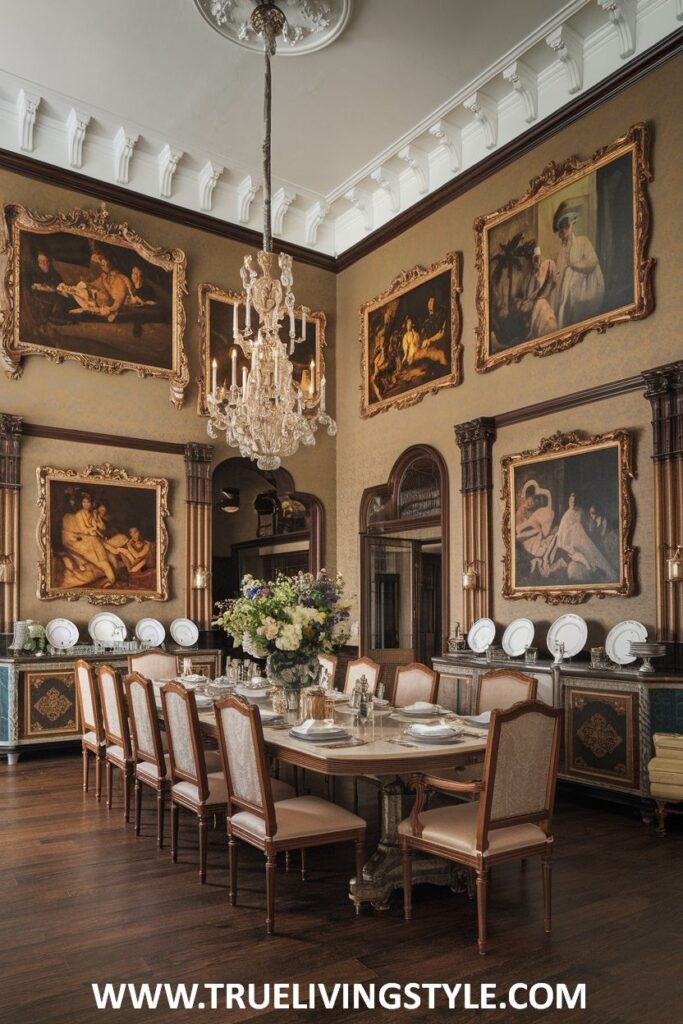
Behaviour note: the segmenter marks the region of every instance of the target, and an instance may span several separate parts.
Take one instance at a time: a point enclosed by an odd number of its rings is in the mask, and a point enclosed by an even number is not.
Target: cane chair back
[[[138,672],[147,679],[162,680],[174,680],[178,674],[178,659],[176,655],[156,649],[129,655],[128,660],[128,673]]]
[[[534,677],[507,669],[499,669],[485,674],[478,679],[474,713],[479,714],[486,711],[505,710],[520,702],[536,700],[538,682]]]
[[[352,693],[354,689],[355,683],[365,676],[368,682],[368,689],[370,693],[374,694],[379,680],[380,666],[370,658],[362,657],[348,663],[344,687],[344,693],[348,695]]]
[[[404,666],[399,666],[396,672],[393,697],[393,703],[395,707],[404,707],[419,701],[435,703],[438,695],[439,681],[438,673],[419,663],[412,663]]]
[[[161,688],[163,710],[167,733],[171,771],[173,782],[185,781],[197,786],[200,801],[205,801],[209,795],[206,766],[202,748],[200,729],[194,692],[186,690],[180,683],[169,683]]]
[[[117,746],[122,748],[123,754],[128,761],[132,756],[132,751],[124,691],[117,671],[108,665],[98,665],[97,670],[98,684],[103,715],[106,740],[108,746]]]
[[[89,664],[82,659],[78,659],[75,663],[75,674],[77,694],[83,733],[93,733],[97,744],[102,744],[105,739],[101,707],[98,690]]]
[[[273,797],[265,749],[260,713],[256,705],[250,705],[237,696],[230,696],[215,704],[215,713],[218,730],[219,745],[228,792],[228,817],[240,810],[250,811],[265,822],[267,835],[273,836],[277,830]]]
[[[159,777],[166,776],[166,764],[154,693],[154,684],[138,672],[132,672],[124,681],[136,754],[139,759],[157,766]]]

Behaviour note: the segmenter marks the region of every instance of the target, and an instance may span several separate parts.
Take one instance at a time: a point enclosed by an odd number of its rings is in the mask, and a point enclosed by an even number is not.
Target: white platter
[[[531,646],[533,642],[535,630],[533,622],[527,618],[518,618],[508,625],[504,632],[502,640],[502,646],[506,654],[511,657],[518,657],[524,654],[527,648]]]
[[[475,622],[469,630],[467,639],[468,645],[473,652],[479,654],[484,652],[492,644],[495,637],[496,629],[495,624],[490,618],[481,618]]]
[[[88,632],[91,638],[95,641],[105,645],[110,644],[115,640],[125,640],[127,636],[127,628],[124,623],[118,616],[111,612],[102,612],[95,615],[88,623]],[[118,630],[120,635],[116,636]]]
[[[199,630],[195,623],[188,619],[184,618],[177,618],[170,624],[170,634],[175,643],[183,647],[192,647],[197,643],[199,636]]]
[[[619,665],[625,665],[633,663],[638,656],[631,653],[630,645],[632,641],[638,643],[647,641],[647,628],[641,623],[634,620],[626,620],[615,625],[610,631],[605,642],[605,651],[612,662]]]
[[[573,613],[568,613],[557,618],[549,628],[546,641],[548,649],[552,655],[556,656],[558,643],[564,643],[564,657],[569,658],[574,657],[584,648],[587,638],[587,624],[581,616]]]
[[[166,635],[164,626],[157,620],[153,618],[142,618],[137,624],[135,628],[135,636],[143,643],[147,643],[159,648],[163,643]]]
[[[68,649],[76,645],[79,639],[79,631],[77,626],[70,620],[63,618],[55,618],[47,623],[45,630],[46,637],[48,642],[53,648],[60,649]]]

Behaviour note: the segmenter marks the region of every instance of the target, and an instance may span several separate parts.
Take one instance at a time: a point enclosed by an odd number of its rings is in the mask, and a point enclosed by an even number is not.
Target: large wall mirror
[[[248,573],[258,578],[273,579],[279,571],[292,576],[301,570],[316,573],[325,563],[324,511],[321,501],[312,494],[298,491],[290,473],[282,468],[271,472],[259,470],[253,462],[236,456],[221,463],[214,470],[212,487],[213,503],[213,549],[212,554],[213,600],[218,601],[238,596],[241,578]]]
[[[360,508],[361,583],[360,651],[383,665],[395,665],[418,661],[429,664],[432,657],[441,654],[449,622],[449,553],[448,474],[444,460],[437,450],[428,445],[415,445],[404,451],[395,464],[387,482],[364,490]]]

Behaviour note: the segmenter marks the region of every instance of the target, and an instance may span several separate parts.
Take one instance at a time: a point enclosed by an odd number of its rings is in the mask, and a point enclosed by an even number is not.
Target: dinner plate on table
[[[488,647],[492,644],[495,638],[496,630],[495,623],[489,618],[481,618],[473,624],[468,633],[467,639],[468,645],[473,652],[479,654],[484,653]]]
[[[304,729],[303,726],[295,726],[290,729],[290,735],[296,739],[303,740],[310,742],[325,742],[341,740],[349,738],[350,734],[347,729],[341,726],[329,724],[326,725],[320,728]]]
[[[268,687],[255,688],[247,686],[243,684],[238,684],[235,688],[236,693],[251,702],[259,702],[269,700],[272,694],[272,688]]]
[[[549,628],[546,641],[548,649],[554,657],[557,653],[557,644],[564,643],[564,657],[571,658],[578,654],[585,647],[588,631],[586,621],[580,616],[574,613],[568,613],[557,618]]]
[[[459,742],[461,738],[458,730],[448,727],[440,725],[436,726],[422,725],[416,723],[407,729],[407,735],[412,739],[421,742],[443,744]]]
[[[164,626],[157,620],[153,618],[142,618],[136,625],[135,630],[135,634],[138,640],[142,643],[148,644],[154,647],[160,647],[163,643],[166,635]]]
[[[198,686],[206,683],[208,679],[205,675],[197,674],[192,674],[190,675],[177,677],[176,681],[181,683],[186,689],[194,689]]]
[[[523,655],[528,647],[533,643],[535,628],[533,622],[527,618],[518,618],[508,625],[504,632],[502,640],[502,646],[506,654],[511,657],[519,657]]]
[[[74,646],[78,643],[79,637],[79,631],[77,626],[72,621],[65,618],[55,618],[47,623],[45,630],[45,634],[48,642],[53,648],[65,650]]]
[[[626,620],[615,625],[610,631],[605,642],[605,650],[611,661],[618,665],[625,665],[633,663],[638,655],[631,653],[631,642],[639,643],[647,640],[647,628],[641,623],[634,620]]]
[[[106,611],[97,614],[89,621],[87,629],[92,640],[101,644],[106,645],[110,644],[116,640],[125,640],[127,635],[127,628],[122,620],[118,616],[111,612]]]
[[[440,715],[444,713],[443,709],[438,705],[431,704],[427,702],[417,702],[414,704],[395,709],[397,713],[410,717],[431,717]]]
[[[176,644],[182,647],[192,647],[197,643],[199,636],[199,630],[195,623],[186,618],[178,618],[173,620],[170,626],[170,633],[172,638]]]

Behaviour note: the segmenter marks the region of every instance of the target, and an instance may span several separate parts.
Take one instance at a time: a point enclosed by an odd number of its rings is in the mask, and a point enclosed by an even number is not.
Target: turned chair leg
[[[267,853],[266,868],[266,908],[267,912],[266,921],[266,930],[268,935],[272,935],[274,930],[274,889],[276,865],[276,860],[273,852]]]
[[[550,850],[542,856],[543,887],[544,905],[544,929],[547,934],[551,934],[551,929],[552,905],[551,900],[552,888],[552,862]]]
[[[364,839],[359,839],[355,841],[355,855],[356,877],[356,882],[354,894],[354,900],[355,912],[357,916],[360,914],[361,904],[360,890],[362,883],[363,871],[365,859],[365,843]]]
[[[207,828],[209,819],[208,816],[202,815],[198,817],[199,839],[199,846],[200,868],[199,872],[201,885],[205,883],[206,877],[207,847]]]
[[[130,820],[131,785],[132,779],[130,770],[127,765],[122,771],[124,794],[124,819],[127,824]]]
[[[157,792],[157,841],[159,849],[163,848],[164,838],[164,823],[165,801],[163,788]]]
[[[305,848],[301,848],[300,852],[301,866],[301,875],[302,881],[306,881],[307,875],[306,852]]]
[[[179,822],[179,806],[174,802],[172,802],[172,862],[178,862],[178,844]]]
[[[102,784],[102,775],[103,757],[98,753],[95,757],[95,778],[96,798],[98,802],[101,800]]]
[[[139,836],[141,831],[141,819],[142,797],[142,784],[139,779],[135,779],[135,832],[136,836]]]
[[[236,906],[237,896],[237,880],[238,858],[238,849],[236,840],[230,835],[228,844],[229,866],[229,902],[231,906]]]
[[[407,844],[402,847],[403,873],[404,901],[404,920],[412,920],[412,851]]]
[[[486,921],[487,899],[488,869],[485,868],[476,870],[477,913],[478,919],[478,950],[480,955],[485,955],[486,951]]]
[[[82,749],[83,773],[83,790],[88,793],[89,781],[89,753],[86,747],[84,745]]]
[[[666,830],[665,823],[667,814],[665,801],[660,799],[656,799],[657,817],[658,821],[656,830],[656,834],[661,837],[666,836]]]
[[[108,810],[111,810],[112,806],[113,771],[113,766],[111,762],[107,760],[106,767],[106,805]]]

